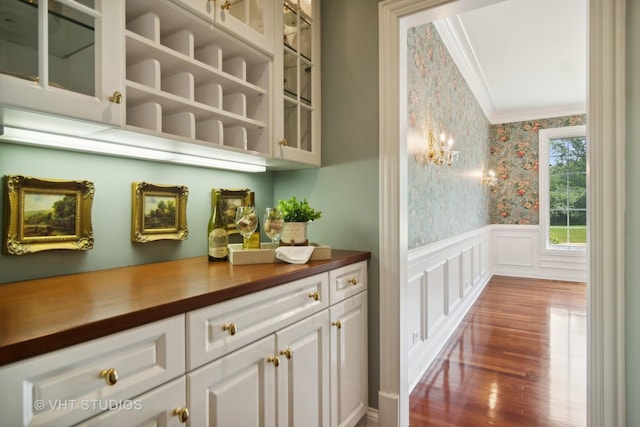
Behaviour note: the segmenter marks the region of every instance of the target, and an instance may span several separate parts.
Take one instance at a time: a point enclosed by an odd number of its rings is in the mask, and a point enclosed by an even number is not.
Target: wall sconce
[[[489,170],[488,175],[487,174],[483,174],[483,184],[487,186],[493,191],[495,191],[495,187],[497,183],[497,178],[494,171],[493,170]]]
[[[452,165],[453,161],[457,159],[458,151],[452,149],[454,142],[454,139],[450,137],[447,142],[444,131],[440,136],[440,140],[437,144],[435,138],[431,131],[428,132],[428,150],[425,156],[432,163],[439,165],[447,164],[448,166]]]

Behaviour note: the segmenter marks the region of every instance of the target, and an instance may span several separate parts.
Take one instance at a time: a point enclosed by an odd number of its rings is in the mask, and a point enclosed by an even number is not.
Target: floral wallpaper
[[[415,248],[488,225],[489,217],[490,190],[481,184],[483,169],[489,169],[489,156],[490,124],[447,50],[434,26],[429,24],[409,29],[407,52],[408,127],[407,131],[408,175],[409,249]],[[430,130],[438,140],[442,131],[454,139],[454,149],[459,151],[458,158],[451,166],[431,164],[425,158],[427,135]]]
[[[491,137],[489,141],[491,155],[490,168],[494,170],[498,179],[495,191],[491,194],[490,209],[490,222],[497,224],[539,224],[539,165],[538,160],[539,156],[538,133],[539,129],[584,125],[586,120],[586,115],[576,115],[564,117],[510,123],[491,126]]]

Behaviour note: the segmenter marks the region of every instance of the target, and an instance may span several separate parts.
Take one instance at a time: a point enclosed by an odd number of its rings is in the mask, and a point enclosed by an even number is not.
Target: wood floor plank
[[[410,426],[473,427],[477,426],[522,427],[534,426],[577,427],[586,425],[586,287],[584,283],[552,281],[497,276],[492,278],[443,350],[412,392],[410,398]]]

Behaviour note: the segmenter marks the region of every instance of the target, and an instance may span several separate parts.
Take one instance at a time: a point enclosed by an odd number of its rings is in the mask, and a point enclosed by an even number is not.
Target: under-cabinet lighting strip
[[[155,150],[109,142],[62,135],[6,126],[0,126],[0,141],[12,142],[19,144],[32,145],[76,151],[131,158],[220,169],[247,172],[263,172],[267,170],[265,166],[191,155],[159,150]]]

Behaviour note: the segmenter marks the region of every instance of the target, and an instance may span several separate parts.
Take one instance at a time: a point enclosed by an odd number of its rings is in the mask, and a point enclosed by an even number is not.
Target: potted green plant
[[[281,236],[281,244],[288,245],[303,245],[308,244],[307,235],[307,225],[311,222],[320,218],[322,212],[311,207],[306,199],[299,200],[293,195],[289,200],[278,200],[278,208],[281,212],[285,222]]]

